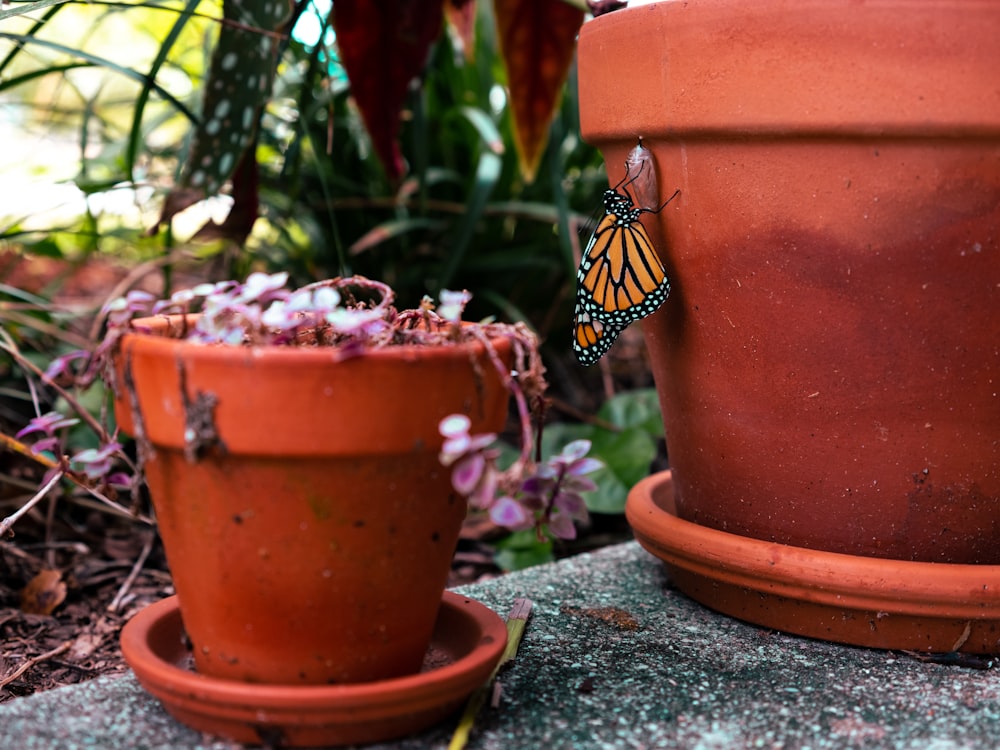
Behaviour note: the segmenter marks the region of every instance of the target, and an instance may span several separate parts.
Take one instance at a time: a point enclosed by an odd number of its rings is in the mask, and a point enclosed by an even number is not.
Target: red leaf
[[[351,91],[373,143],[390,179],[397,181],[403,173],[403,162],[397,141],[401,111],[409,84],[423,70],[431,45],[440,34],[443,19],[442,0],[338,0],[334,3],[332,18],[342,62],[351,85]]]
[[[463,54],[467,62],[474,62],[476,8],[477,8],[475,0],[445,0],[444,10],[447,21],[461,45]]]
[[[557,106],[574,54],[577,34],[584,18],[584,12],[561,0],[494,0],[497,30],[507,75],[514,126],[514,135],[522,173],[527,181],[533,180],[547,141],[550,123]]]

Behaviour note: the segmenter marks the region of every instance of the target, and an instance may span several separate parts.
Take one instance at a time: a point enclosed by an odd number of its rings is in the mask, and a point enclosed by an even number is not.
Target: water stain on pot
[[[307,497],[308,504],[315,518],[320,521],[328,520],[331,516],[331,504],[328,497],[309,494]]]

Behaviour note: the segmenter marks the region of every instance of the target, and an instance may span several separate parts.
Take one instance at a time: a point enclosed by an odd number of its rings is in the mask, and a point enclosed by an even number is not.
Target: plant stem
[[[38,0],[37,2],[27,3],[0,11],[0,21],[4,20],[7,18],[26,14],[68,1],[70,0]]]
[[[522,434],[520,439],[521,453],[514,465],[508,471],[520,473],[521,468],[530,464],[533,445],[531,417],[525,396],[518,380],[500,358],[487,336],[478,329],[474,329],[475,336],[484,346],[493,364],[505,385],[514,397],[518,412]],[[515,347],[517,342],[512,341]]]
[[[20,508],[1,522],[0,523],[0,538],[5,537],[16,522],[46,496],[64,475],[62,471],[57,471],[52,476],[35,495]]]
[[[0,343],[0,350],[6,351],[16,361],[18,365],[36,376],[62,396],[77,414],[98,437],[102,443],[107,443],[110,439],[104,428],[97,419],[78,403],[74,396],[65,389],[55,383],[45,375],[43,371],[22,355],[14,348],[4,343]]]
[[[35,461],[48,469],[59,468],[60,464],[54,461],[43,454],[37,454],[32,452],[29,446],[10,436],[0,431],[0,444],[11,450]]]
[[[63,468],[63,464],[53,460],[42,454],[33,453],[27,445],[0,431],[0,444],[22,455],[35,461],[48,469],[61,469],[56,477],[64,477],[69,480],[120,515],[153,526],[153,521],[149,517],[135,512],[131,512],[118,503],[112,500],[82,479],[79,473]]]
[[[119,589],[111,603],[107,606],[106,611],[113,613],[117,613],[121,606],[129,590],[134,583],[142,569],[152,549],[155,539],[155,534],[149,533],[141,551],[129,574]]]

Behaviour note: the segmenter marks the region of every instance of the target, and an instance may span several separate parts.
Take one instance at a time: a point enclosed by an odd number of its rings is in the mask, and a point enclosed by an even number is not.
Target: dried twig
[[[59,477],[64,477],[88,493],[113,512],[122,517],[138,521],[151,526],[155,523],[152,519],[142,514],[128,510],[101,492],[79,472],[67,468],[67,462],[55,462],[43,453],[33,453],[28,446],[12,437],[0,432],[0,446],[8,448],[30,458],[48,469],[60,469]],[[7,529],[0,528],[0,537]],[[34,498],[30,502],[34,503],[38,500]]]
[[[110,442],[111,438],[97,419],[87,410],[82,408],[71,393],[48,377],[43,370],[26,358],[13,346],[0,342],[0,349],[8,353],[22,369],[38,378],[70,404],[77,415],[98,437],[102,443]]]
[[[485,701],[487,695],[493,693],[496,701],[496,694],[491,686],[501,669],[515,658],[532,609],[533,604],[528,598],[516,598],[508,615],[507,622],[508,640],[504,651],[489,680],[471,695],[449,745],[447,750],[461,750],[465,747],[479,711]]]
[[[146,541],[138,557],[129,574],[124,581],[113,599],[106,609],[111,613],[117,613],[126,595],[140,573],[152,549],[155,538],[155,534],[149,533],[147,537]]]
[[[50,490],[55,486],[62,477],[64,473],[56,471],[39,491],[20,508],[9,516],[0,521],[0,538],[4,538],[16,522],[47,495]]]
[[[25,661],[13,672],[0,680],[0,690],[17,679],[34,666],[42,662],[66,652],[72,645],[74,641],[65,641],[56,648]]]

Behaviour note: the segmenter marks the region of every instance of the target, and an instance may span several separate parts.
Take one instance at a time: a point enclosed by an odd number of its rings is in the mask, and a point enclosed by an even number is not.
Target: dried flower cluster
[[[398,311],[393,307],[394,293],[387,285],[361,277],[347,277],[320,282],[295,290],[286,289],[287,274],[252,273],[243,284],[232,281],[202,284],[159,301],[146,292],[132,291],[106,306],[107,333],[94,352],[72,352],[55,360],[44,375],[48,383],[69,380],[87,386],[98,376],[111,377],[111,357],[123,333],[141,328],[140,318],[168,314],[182,314],[183,338],[206,345],[336,346],[344,356],[358,356],[371,347],[431,344],[476,340],[483,342],[497,371],[514,398],[521,425],[521,450],[519,458],[503,472],[497,468],[496,435],[469,435],[470,420],[462,415],[448,416],[439,427],[445,439],[440,458],[443,465],[452,468],[453,487],[476,509],[485,510],[496,524],[515,530],[534,528],[561,538],[575,537],[575,523],[588,517],[581,493],[595,488],[586,475],[600,466],[597,460],[584,457],[591,445],[586,441],[575,441],[560,454],[540,464],[533,460],[532,404],[539,402],[545,389],[544,371],[537,350],[537,339],[525,326],[494,323],[462,324],[463,313],[472,296],[467,292],[442,291],[438,306],[426,297],[417,309]],[[65,473],[76,472],[102,491],[135,482],[117,468],[123,450],[116,437],[100,431],[100,447],[80,451],[65,464],[62,450],[67,429],[79,421],[51,411],[34,419],[15,436],[36,438],[29,451],[59,456]],[[501,334],[513,343],[514,371],[501,360],[489,341]]]

